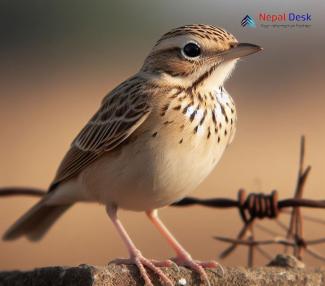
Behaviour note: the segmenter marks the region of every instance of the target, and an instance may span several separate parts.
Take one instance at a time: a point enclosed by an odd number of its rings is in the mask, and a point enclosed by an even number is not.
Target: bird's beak
[[[240,43],[219,55],[221,56],[221,57],[223,61],[227,61],[229,60],[241,58],[260,51],[264,49],[259,46],[254,44],[246,43]]]

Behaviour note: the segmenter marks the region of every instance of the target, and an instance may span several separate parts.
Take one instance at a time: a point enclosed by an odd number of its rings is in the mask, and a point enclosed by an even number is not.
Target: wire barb
[[[325,208],[325,200],[320,200],[304,199],[303,194],[306,181],[311,169],[311,166],[304,167],[305,155],[305,137],[301,136],[300,151],[298,174],[296,186],[293,197],[281,200],[278,199],[278,192],[274,189],[271,194],[257,193],[249,193],[248,196],[243,188],[238,191],[237,199],[225,198],[202,199],[191,197],[187,197],[180,201],[173,204],[172,206],[180,207],[198,205],[213,208],[237,208],[244,225],[242,226],[235,239],[216,236],[215,239],[226,243],[232,244],[222,252],[219,256],[224,259],[233,252],[239,245],[248,247],[248,266],[254,266],[255,250],[265,257],[270,257],[269,253],[263,250],[261,246],[275,244],[284,246],[284,252],[288,253],[290,249],[293,249],[293,255],[302,261],[304,252],[317,259],[325,262],[325,257],[318,253],[311,245],[325,243],[325,238],[310,240],[304,240],[304,234],[303,219],[310,220],[316,223],[325,224],[325,221],[318,218],[308,217],[304,217],[301,213],[301,207],[316,208]],[[28,188],[2,188],[0,191],[0,197],[22,195],[42,197],[45,193],[43,190]],[[282,228],[286,233],[283,237],[264,226],[257,224],[255,220],[261,220],[268,219],[272,220]],[[274,238],[267,240],[255,240],[254,225]],[[290,215],[289,227],[279,220],[279,215],[282,213]],[[289,213],[288,208],[292,208]]]
[[[215,239],[230,244],[230,246],[220,253],[219,258],[225,258],[231,254],[239,245],[248,247],[248,266],[250,267],[254,265],[255,249],[266,258],[269,254],[260,246],[274,244],[283,245],[286,253],[293,249],[293,255],[302,261],[304,251],[318,260],[325,261],[325,258],[314,249],[309,246],[312,245],[325,243],[325,238],[313,240],[304,240],[304,234],[303,221],[304,217],[301,213],[301,207],[318,208],[325,208],[325,200],[320,200],[304,199],[303,194],[306,181],[311,169],[311,166],[304,167],[305,155],[305,137],[301,136],[300,151],[298,174],[296,186],[293,197],[288,199],[278,200],[278,193],[275,189],[271,194],[257,193],[251,193],[246,196],[245,190],[241,189],[238,192],[237,200],[224,198],[208,199],[186,198],[179,202],[174,204],[174,206],[183,206],[198,205],[219,208],[225,208],[234,207],[238,208],[240,216],[244,224],[238,233],[236,239],[217,236]],[[272,220],[280,226],[286,233],[284,237],[280,237],[266,227],[256,224],[257,219],[261,220],[266,218]],[[254,225],[273,236],[273,239],[261,241],[255,239]],[[292,208],[290,212],[290,222],[288,227],[278,219],[281,213],[288,213],[287,208]],[[306,217],[306,220],[310,220],[316,223],[324,224],[325,221],[311,217]]]

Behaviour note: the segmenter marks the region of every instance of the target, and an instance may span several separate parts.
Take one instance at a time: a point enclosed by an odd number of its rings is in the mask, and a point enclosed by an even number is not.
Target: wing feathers
[[[112,150],[117,147],[127,138],[146,120],[150,113],[151,109],[148,103],[148,94],[144,91],[138,88],[139,85],[137,81],[131,80],[129,84],[123,84],[106,96],[100,108],[78,135],[73,142],[70,149],[64,158],[58,170],[55,178],[50,188],[51,191],[60,183],[79,174],[82,170],[97,159],[104,153]],[[135,93],[132,84],[138,86]]]

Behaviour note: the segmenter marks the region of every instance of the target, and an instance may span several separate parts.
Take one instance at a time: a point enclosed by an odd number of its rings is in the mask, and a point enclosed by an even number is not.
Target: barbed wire
[[[278,193],[275,189],[271,194],[257,193],[251,193],[247,196],[245,190],[239,189],[237,199],[220,198],[210,199],[201,199],[192,197],[188,197],[172,205],[180,207],[197,205],[214,208],[238,208],[243,225],[238,233],[236,238],[232,238],[217,236],[213,237],[217,240],[230,244],[230,246],[220,253],[219,258],[227,258],[239,245],[248,247],[248,260],[247,264],[250,268],[254,263],[255,252],[257,251],[263,256],[268,258],[272,257],[260,246],[275,244],[284,246],[284,252],[288,253],[291,248],[293,251],[293,255],[302,261],[304,251],[318,260],[325,262],[325,257],[321,255],[318,251],[312,248],[311,245],[325,243],[325,238],[313,240],[305,240],[304,235],[303,219],[314,221],[314,222],[324,224],[325,222],[319,218],[307,217],[303,217],[301,213],[301,207],[325,209],[325,200],[320,200],[304,199],[303,194],[306,181],[311,169],[311,166],[304,167],[305,151],[305,139],[302,135],[300,147],[300,156],[297,180],[296,186],[293,197],[281,200],[278,199]],[[284,237],[279,237],[278,234],[264,226],[258,224],[255,222],[266,218],[275,221],[285,232]],[[268,240],[256,240],[255,235],[254,226],[274,237]],[[278,218],[281,213],[289,214],[287,208],[292,208],[290,212],[290,221],[288,226],[281,222]]]
[[[42,197],[44,194],[45,196],[46,191],[38,189],[30,188],[11,187],[7,188],[4,188],[0,189],[0,197],[20,196],[29,196]]]
[[[262,246],[275,244],[284,246],[284,252],[287,253],[292,249],[293,255],[302,261],[304,252],[319,260],[325,262],[325,257],[311,246],[314,245],[325,243],[325,238],[310,240],[304,239],[304,229],[303,220],[309,220],[318,223],[325,224],[324,220],[308,216],[301,215],[301,207],[325,209],[325,200],[316,200],[303,198],[304,187],[308,176],[311,170],[311,166],[304,167],[305,153],[305,139],[302,135],[300,147],[300,155],[298,173],[296,186],[293,197],[279,200],[278,192],[274,189],[270,194],[260,193],[249,193],[248,196],[244,188],[238,191],[237,199],[225,198],[202,199],[193,197],[187,197],[180,201],[171,205],[177,207],[193,206],[196,205],[213,208],[220,208],[224,209],[233,208],[237,208],[239,212],[243,225],[235,238],[224,237],[220,236],[214,236],[214,239],[230,244],[230,246],[220,253],[219,258],[227,258],[238,246],[244,246],[248,247],[248,260],[247,265],[250,267],[254,265],[255,252],[257,251],[263,256],[270,259],[271,255],[264,250]],[[40,189],[15,187],[0,189],[0,197],[15,196],[34,196],[39,197],[43,196],[46,192]],[[268,219],[272,220],[280,226],[285,232],[283,236],[258,223],[258,220]],[[256,240],[254,227],[258,228],[264,232],[272,236],[272,238],[267,240]],[[280,214],[290,214],[290,221],[288,226],[281,222],[278,218]]]

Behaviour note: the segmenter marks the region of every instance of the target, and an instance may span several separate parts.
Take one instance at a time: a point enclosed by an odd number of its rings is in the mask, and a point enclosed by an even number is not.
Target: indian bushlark
[[[258,45],[238,43],[234,36],[222,29],[208,25],[186,25],[172,30],[161,37],[151,51],[139,72],[122,83],[110,92],[104,99],[99,109],[77,136],[65,156],[45,197],[17,221],[5,234],[4,239],[11,240],[25,235],[32,240],[39,240],[54,222],[73,204],[82,201],[98,202],[106,206],[107,212],[131,255],[129,261],[137,265],[146,284],[152,285],[144,266],[153,270],[165,285],[173,285],[172,281],[157,266],[175,263],[189,267],[199,272],[202,278],[209,282],[204,267],[217,267],[217,262],[199,262],[192,259],[190,255],[177,241],[158,218],[156,209],[166,206],[181,199],[196,188],[207,176],[218,162],[225,149],[234,137],[236,126],[236,112],[233,100],[223,87],[224,82],[230,75],[238,59],[261,50]],[[136,211],[145,211],[150,219],[176,252],[174,262],[159,263],[145,258],[133,243],[117,217],[118,208]]]

